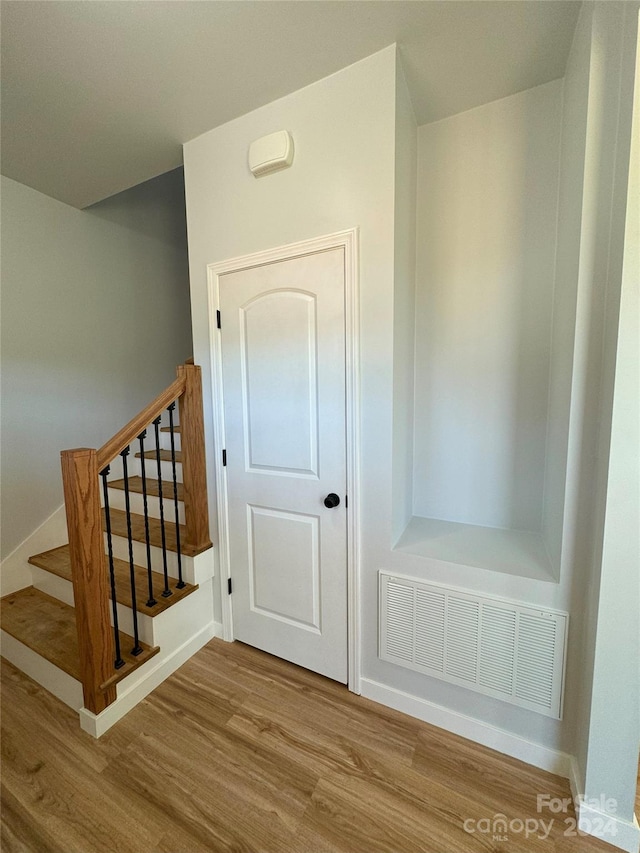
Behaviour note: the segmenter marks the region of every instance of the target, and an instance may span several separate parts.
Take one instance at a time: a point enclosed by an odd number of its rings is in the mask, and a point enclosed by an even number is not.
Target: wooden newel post
[[[98,714],[116,699],[116,686],[103,690],[99,689],[114,673],[114,642],[109,613],[109,590],[102,525],[97,457],[96,450],[83,448],[61,452],[62,472],[74,593],[80,662],[85,708]]]
[[[179,400],[184,501],[187,543],[196,553],[211,547],[209,529],[203,413],[201,370],[199,366],[187,364],[178,366],[177,371],[178,378],[185,377],[185,389]]]

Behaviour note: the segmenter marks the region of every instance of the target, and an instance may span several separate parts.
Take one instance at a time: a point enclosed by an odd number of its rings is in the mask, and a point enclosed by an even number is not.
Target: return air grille
[[[441,586],[380,572],[380,658],[559,719],[561,714],[565,643],[568,620],[567,613],[531,608],[509,600],[479,596],[473,592]]]

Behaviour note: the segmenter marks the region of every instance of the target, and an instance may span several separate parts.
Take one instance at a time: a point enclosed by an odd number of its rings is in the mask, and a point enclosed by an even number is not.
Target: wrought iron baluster
[[[124,487],[128,542],[129,554],[130,578],[132,605],[134,637],[134,646],[130,653],[135,656],[139,655],[142,651],[139,641],[137,605],[135,579],[135,570],[133,552],[133,543],[131,521],[128,472],[127,458],[131,449],[128,446],[120,453],[123,463]]]
[[[107,477],[110,471],[110,466],[108,466],[100,472],[103,484],[104,505],[107,539],[110,580],[114,629],[115,651],[116,655],[114,663],[115,670],[121,668],[125,662],[121,656],[117,608],[116,596],[115,575],[112,541],[111,523],[109,503]]]
[[[145,530],[145,536],[147,560],[148,584],[149,597],[146,603],[146,607],[152,607],[157,604],[153,592],[153,579],[151,553],[147,493],[146,480],[146,469],[144,451],[144,441],[147,434],[146,429],[138,436],[140,449],[141,471],[143,502],[143,507]]]
[[[168,597],[173,594],[169,587],[167,559],[166,536],[164,519],[163,496],[163,491],[161,465],[159,427],[161,420],[161,416],[158,416],[153,422],[155,433],[156,457],[158,480],[158,488],[160,515],[162,552],[163,556],[163,567],[165,587],[162,593],[162,597]]]
[[[175,513],[176,537],[176,544],[178,567],[178,582],[175,586],[179,589],[184,588],[186,584],[183,580],[182,573],[180,531],[178,496],[175,448],[173,415],[176,405],[174,400],[169,406],[167,410],[169,414],[171,455],[173,482],[174,507]]]

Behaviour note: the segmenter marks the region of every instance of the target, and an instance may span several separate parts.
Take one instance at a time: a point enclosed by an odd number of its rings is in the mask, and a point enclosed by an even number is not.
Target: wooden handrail
[[[97,451],[97,457],[98,471],[102,471],[121,451],[135,440],[138,436],[166,407],[183,393],[185,388],[185,379],[180,366],[177,371],[179,376],[173,383],[156,397],[150,404],[131,420]]]

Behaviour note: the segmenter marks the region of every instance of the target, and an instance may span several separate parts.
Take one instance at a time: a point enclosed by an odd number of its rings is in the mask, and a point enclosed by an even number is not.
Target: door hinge
[[[222,452],[222,462],[223,466],[226,466],[227,464],[227,453],[226,449],[223,449]]]
[[[345,508],[348,508],[348,495],[345,495]]]
[[[232,588],[232,580],[229,576],[228,581],[228,594],[231,595],[233,591]]]
[[[220,310],[217,310],[216,313],[217,328],[221,330],[221,314]]]

